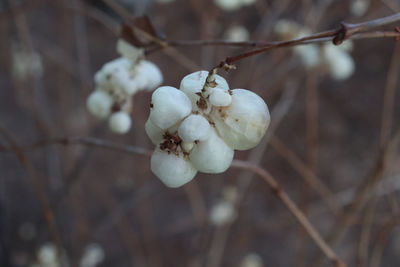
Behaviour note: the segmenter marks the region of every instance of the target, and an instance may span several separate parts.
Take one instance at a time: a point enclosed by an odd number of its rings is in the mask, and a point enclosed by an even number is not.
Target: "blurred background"
[[[198,174],[192,182],[178,189],[167,188],[150,172],[149,157],[74,143],[50,141],[65,137],[91,137],[150,150],[154,148],[143,129],[148,116],[151,92],[139,92],[133,97],[132,130],[123,136],[112,133],[105,122],[94,119],[86,110],[86,100],[94,88],[93,75],[102,65],[118,56],[115,49],[121,18],[115,10],[101,0],[1,0],[0,8],[0,266],[149,266],[153,267],[168,266],[252,266],[332,266],[292,215],[261,178],[234,167],[219,175]],[[399,153],[399,126],[398,83],[400,46],[390,38],[354,40],[351,48],[343,52],[351,67],[348,76],[337,79],[333,65],[318,52],[319,63],[309,66],[302,51],[290,48],[280,48],[236,62],[237,69],[227,73],[220,71],[232,88],[245,88],[261,95],[270,108],[272,120],[266,136],[259,146],[249,151],[235,152],[235,158],[252,162],[269,171],[348,266],[400,266]],[[137,0],[109,0],[133,16],[148,15],[160,35],[168,40],[193,40],[276,41],[295,36],[276,28],[283,20],[311,32],[317,32],[339,27],[342,21],[354,23],[390,15],[400,10],[400,0],[304,0],[300,1],[280,0],[236,1],[188,0],[153,1]],[[248,47],[210,46],[183,46],[154,51],[146,57],[159,66],[164,76],[163,84],[178,87],[183,76],[198,70],[208,70],[226,58],[252,49]]]

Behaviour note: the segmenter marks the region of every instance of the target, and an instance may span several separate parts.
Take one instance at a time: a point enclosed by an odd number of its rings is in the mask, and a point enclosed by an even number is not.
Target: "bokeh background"
[[[189,184],[177,189],[167,188],[150,172],[149,157],[78,144],[48,144],[51,139],[67,137],[92,137],[129,146],[137,146],[152,150],[153,146],[143,130],[148,116],[151,92],[140,92],[134,96],[132,131],[125,135],[111,133],[106,123],[94,119],[86,109],[86,98],[94,89],[93,75],[102,65],[118,56],[115,49],[121,17],[101,0],[1,0],[0,8],[0,122],[3,133],[0,137],[0,266],[155,266],[331,266],[294,218],[261,178],[234,167],[219,175],[200,174]],[[270,108],[272,119],[271,126],[261,145],[249,151],[235,152],[235,158],[256,163],[270,172],[323,236],[348,266],[400,266],[399,151],[397,146],[399,118],[398,83],[400,46],[390,38],[355,40],[351,55],[355,63],[355,73],[344,81],[333,80],[324,66],[307,70],[291,48],[276,49],[238,62],[236,70],[221,73],[233,88],[246,88],[262,96]],[[281,39],[272,29],[280,19],[290,19],[317,32],[338,27],[341,21],[354,23],[393,14],[400,9],[400,2],[395,0],[371,0],[362,14],[351,9],[355,1],[307,0],[260,0],[233,11],[225,11],[210,0],[177,0],[173,1],[113,0],[133,16],[148,15],[160,34],[169,40],[202,40],[225,39],[229,27],[241,25],[249,31],[251,40],[274,41]],[[164,76],[164,84],[178,87],[182,77],[196,70],[208,70],[226,58],[251,49],[223,46],[185,46],[155,51],[147,57],[159,66]],[[236,215],[218,226],[210,217],[210,211],[223,199],[232,199]],[[23,151],[19,156],[10,150],[11,141],[3,136],[5,130]],[[54,255],[54,247],[58,247],[58,260],[52,263],[42,261]],[[96,260],[89,264],[83,259],[91,249]],[[49,212],[54,216],[56,229],[49,230]],[[49,208],[43,209],[43,201],[49,203]],[[54,231],[60,239],[54,240]]]

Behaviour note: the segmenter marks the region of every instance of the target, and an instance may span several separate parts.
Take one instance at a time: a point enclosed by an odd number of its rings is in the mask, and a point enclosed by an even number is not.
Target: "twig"
[[[135,30],[135,32],[150,40],[161,47],[166,48],[168,47],[164,40],[157,37],[151,35],[137,27],[131,23],[129,23],[132,18],[131,14],[125,10],[122,6],[111,0],[103,0],[103,2],[119,15],[119,16]],[[200,69],[198,65],[190,59],[188,58],[172,47],[167,48],[163,52],[171,58],[179,63],[184,66],[191,71],[196,71]]]
[[[338,267],[345,267],[346,265],[340,260],[336,254],[332,249],[323,239],[312,225],[304,214],[296,205],[287,194],[281,187],[273,176],[265,170],[258,166],[254,164],[244,161],[234,160],[231,166],[237,168],[246,169],[251,171],[255,173],[264,179],[268,184],[271,188],[273,192],[283,203],[290,211],[304,228],[315,243],[330,261]]]
[[[392,231],[400,222],[400,216],[396,215],[388,220],[382,227],[375,241],[375,244],[371,254],[370,267],[376,267],[380,266],[381,257],[386,244]]]
[[[275,136],[272,138],[271,143],[272,147],[284,158],[285,158],[292,167],[303,177],[307,184],[313,188],[320,196],[330,209],[336,214],[339,210],[339,206],[336,202],[333,194],[325,184],[319,179],[316,176],[300,159]]]
[[[370,32],[365,32],[368,30],[370,31],[374,28],[382,26],[396,22],[400,20],[400,13],[396,13],[396,14],[389,16],[357,24],[351,24],[342,22],[340,28],[326,31],[314,34],[308,36],[287,41],[278,42],[267,46],[237,55],[232,57],[228,57],[213,68],[221,68],[225,69],[233,63],[242,59],[262,53],[272,49],[305,44],[312,42],[320,42],[331,41],[336,45],[341,44],[344,40],[352,38],[358,39],[367,38],[395,37],[397,40],[400,36],[400,33],[397,27],[395,31],[387,32],[378,31]]]
[[[61,266],[65,266],[61,259],[62,255],[62,241],[60,233],[56,224],[54,213],[50,205],[45,192],[43,188],[31,162],[12,135],[0,124],[0,133],[7,141],[10,144],[11,148],[10,150],[14,152],[20,162],[27,173],[31,183],[40,202],[42,208],[43,216],[47,224],[49,231],[54,242],[57,248],[57,254],[60,261]]]
[[[96,147],[132,154],[145,155],[150,156],[152,153],[152,151],[139,147],[122,144],[120,144],[106,140],[96,138],[92,137],[63,137],[61,138],[53,138],[48,140],[40,141],[27,146],[20,148],[24,151],[27,151],[37,149],[47,145],[52,145],[56,144],[63,145],[68,145],[77,144]],[[12,152],[12,150],[8,148],[2,149],[0,147],[0,152]]]

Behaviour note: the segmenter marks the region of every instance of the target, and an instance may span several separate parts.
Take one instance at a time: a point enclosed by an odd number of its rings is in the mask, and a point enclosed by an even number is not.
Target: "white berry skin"
[[[215,204],[211,209],[209,217],[210,217],[210,220],[214,225],[221,226],[235,219],[235,218],[237,214],[233,205],[232,202],[225,200],[221,200]]]
[[[214,1],[217,6],[223,10],[228,11],[233,11],[239,9],[241,6],[242,5],[241,0],[214,0]]]
[[[213,88],[209,97],[209,99],[210,103],[214,106],[226,106],[230,105],[232,101],[232,97],[229,92],[229,91],[218,89],[220,88]]]
[[[263,99],[253,92],[243,89],[234,89],[232,92],[232,102],[230,106],[217,108],[212,111],[211,117],[214,122],[219,134],[230,147],[239,150],[246,150],[255,147],[260,142],[264,135],[270,122],[270,115],[266,104]]]
[[[119,71],[125,72],[131,68],[132,64],[132,63],[129,59],[120,57],[120,58],[115,59],[103,65],[103,66],[95,75],[95,79],[96,85],[100,86],[101,87],[108,87],[113,84],[114,80],[113,75],[116,73],[121,72]]]
[[[355,64],[352,58],[349,54],[338,47],[331,44],[327,44],[329,45],[325,45],[323,51],[326,62],[329,68],[330,74],[333,79],[340,81],[344,80],[350,77],[354,73],[355,69]]]
[[[318,66],[320,62],[320,58],[319,49],[316,45],[309,44],[311,45],[295,46],[293,49],[294,51],[300,58],[305,67],[309,69],[314,68]]]
[[[126,41],[122,39],[120,39],[117,41],[117,45],[116,49],[119,54],[124,57],[129,59],[134,62],[145,55],[143,49],[141,49],[132,45]]]
[[[163,140],[163,135],[165,132],[165,130],[163,130],[157,126],[149,119],[148,119],[145,124],[145,130],[148,136],[154,145],[159,145]]]
[[[179,156],[173,153],[169,153],[156,148],[152,155],[151,160],[151,169],[154,174],[168,187],[174,188],[179,187],[187,183],[193,179],[197,172],[197,171],[191,163],[191,162],[184,158],[182,153],[179,154]]]
[[[234,150],[230,147],[221,139],[212,127],[209,138],[207,140],[198,142],[194,147],[190,154],[190,159],[193,165],[198,171],[206,173],[221,173],[228,169],[233,159],[234,154]]]
[[[123,134],[127,133],[130,129],[131,125],[131,117],[125,112],[120,111],[113,114],[111,116],[109,120],[109,127],[112,131],[116,133]]]
[[[245,27],[240,25],[236,25],[231,27],[226,31],[224,35],[225,39],[226,39],[233,42],[244,42],[249,40],[250,35],[248,31]]]
[[[142,77],[145,79],[146,83],[145,87],[141,89],[143,89],[148,91],[152,91],[162,84],[163,80],[163,76],[159,68],[153,63],[149,61],[145,60],[141,60],[138,66],[137,67],[137,76]]]
[[[87,107],[90,113],[94,116],[99,119],[103,119],[107,117],[111,113],[111,109],[113,102],[112,98],[109,94],[105,92],[100,90],[96,90],[90,94],[87,100]]]
[[[189,143],[196,141],[202,141],[206,140],[209,136],[211,131],[211,127],[208,121],[203,116],[199,115],[194,115],[192,114],[183,120],[178,129],[178,134],[183,141]]]
[[[153,123],[159,127],[164,130],[169,128],[185,117],[191,113],[192,106],[190,101],[188,97],[181,91],[173,87],[167,86],[163,86],[154,91],[152,95],[152,99],[151,103],[152,105],[149,118]]]
[[[190,74],[184,77],[181,82],[180,86],[180,90],[184,92],[188,96],[192,103],[193,111],[198,109],[196,102],[201,98],[195,93],[200,93],[204,85],[209,72],[207,71],[199,71]],[[229,90],[229,86],[226,80],[221,76],[215,75],[216,88],[223,89],[221,90],[227,91]]]

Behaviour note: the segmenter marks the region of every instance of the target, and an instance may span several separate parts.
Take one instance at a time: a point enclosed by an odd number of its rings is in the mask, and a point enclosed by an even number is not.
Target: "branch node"
[[[334,45],[338,45],[342,44],[343,41],[349,37],[349,31],[352,27],[352,25],[344,22],[341,22],[341,28],[333,39],[332,41]]]
[[[395,27],[395,32],[399,33],[399,35],[395,37],[396,42],[397,41],[400,41],[400,27]]]

